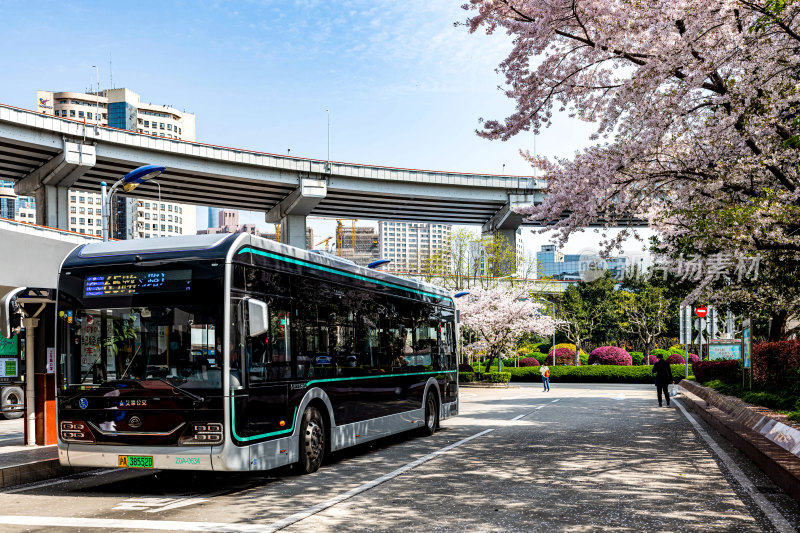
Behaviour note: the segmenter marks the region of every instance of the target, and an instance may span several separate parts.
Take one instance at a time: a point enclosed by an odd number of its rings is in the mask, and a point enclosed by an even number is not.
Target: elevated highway
[[[482,225],[484,233],[501,233],[513,242],[522,220],[512,208],[541,202],[546,183],[531,177],[471,174],[396,168],[293,157],[170,139],[94,125],[0,104],[0,176],[14,180],[17,194],[37,196],[37,224],[66,229],[68,218],[67,193],[68,188],[99,192],[101,181],[112,183],[129,171],[144,164],[160,164],[168,169],[159,179],[162,200],[208,206],[264,211],[267,221],[284,225],[281,234],[283,241],[303,248],[305,241],[305,217],[309,215],[333,217],[416,221],[440,223]],[[156,184],[145,184],[136,190],[135,196],[153,199],[159,197]]]

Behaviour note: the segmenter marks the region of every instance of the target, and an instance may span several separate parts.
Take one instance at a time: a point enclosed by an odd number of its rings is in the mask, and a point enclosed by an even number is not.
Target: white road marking
[[[206,498],[192,497],[184,496],[186,497],[169,498],[147,497],[138,497],[127,499],[111,509],[115,510],[137,510],[144,511],[148,513],[155,513],[201,503],[210,500]]]
[[[148,530],[172,530],[228,533],[232,532],[255,533],[270,533],[282,529],[373,488],[474,439],[495,431],[496,428],[487,429],[430,453],[391,472],[323,502],[292,515],[282,520],[268,524],[246,524],[145,520],[101,519],[77,517],[17,516],[0,516],[0,524],[11,525],[64,527],[78,527],[133,530],[137,529]]]
[[[31,526],[114,529],[127,531],[140,530],[179,531],[233,533],[268,533],[276,530],[260,524],[235,523],[193,522],[146,520],[114,519],[104,519],[77,517],[16,516],[0,516],[0,524],[10,525]]]
[[[557,399],[552,400],[551,403],[554,403],[559,401],[558,397]]]
[[[622,400],[626,399],[626,396],[623,394],[619,394],[618,396],[613,399],[618,400]]]
[[[534,408],[536,410],[543,409],[541,408],[545,407],[545,405],[541,405]]]
[[[773,505],[767,500],[764,497],[731,458],[708,434],[693,417],[686,410],[682,405],[681,401],[675,400],[674,402],[680,409],[697,432],[706,442],[712,450],[720,459],[725,465],[731,474],[755,502],[767,517],[778,532],[783,533],[790,533],[796,531],[793,527]]]

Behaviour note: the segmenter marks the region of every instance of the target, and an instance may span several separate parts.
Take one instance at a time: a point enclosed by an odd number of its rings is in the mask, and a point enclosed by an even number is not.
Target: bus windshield
[[[58,318],[62,342],[61,374],[64,388],[71,389],[108,385],[122,381],[162,380],[182,389],[221,389],[222,363],[221,342],[221,307],[210,305],[186,305],[115,308],[69,308],[62,305],[59,309]]]

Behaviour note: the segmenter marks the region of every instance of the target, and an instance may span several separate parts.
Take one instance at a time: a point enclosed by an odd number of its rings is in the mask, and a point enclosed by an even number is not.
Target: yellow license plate
[[[120,455],[118,458],[118,466],[122,468],[153,468],[153,456],[138,456]]]

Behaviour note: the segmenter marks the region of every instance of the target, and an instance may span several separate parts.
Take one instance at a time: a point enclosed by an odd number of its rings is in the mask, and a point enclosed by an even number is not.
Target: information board
[[[0,335],[0,356],[12,356],[16,357],[19,354],[18,337],[15,333],[10,339]]]
[[[746,368],[751,368],[751,354],[752,342],[750,325],[750,321],[746,320],[743,324],[742,337],[742,345],[743,367]]]
[[[83,297],[98,297],[121,296],[151,293],[186,291],[191,289],[191,270],[166,270],[122,273],[112,273],[101,275],[93,275],[85,277],[84,292]]]
[[[709,360],[737,360],[742,358],[742,343],[738,340],[709,340]]]
[[[18,360],[16,357],[12,358],[0,358],[0,378],[13,378],[19,376],[18,369]]]

